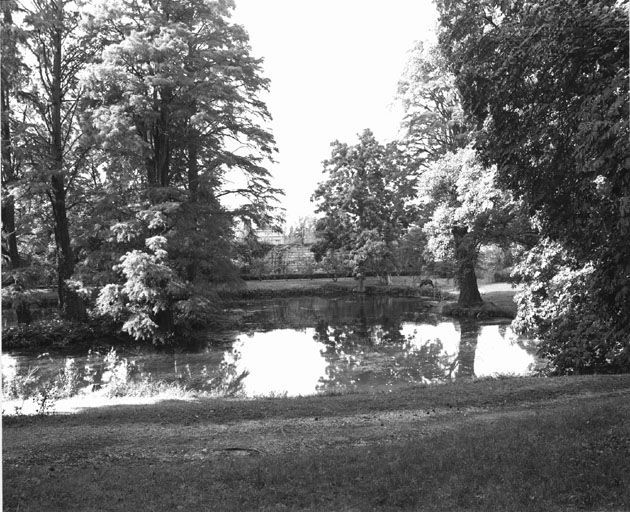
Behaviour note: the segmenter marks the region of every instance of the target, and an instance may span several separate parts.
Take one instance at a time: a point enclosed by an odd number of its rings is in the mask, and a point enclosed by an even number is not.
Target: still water
[[[52,379],[61,371],[71,369],[78,387],[84,394],[98,389],[116,379],[177,381],[199,390],[239,396],[302,395],[348,390],[389,389],[407,383],[432,383],[464,378],[500,375],[527,375],[538,365],[533,344],[513,334],[508,321],[483,322],[446,318],[427,312],[422,302],[415,299],[384,297],[319,298],[306,297],[251,302],[225,312],[238,319],[241,328],[220,338],[208,332],[208,343],[196,352],[169,352],[133,348],[113,354],[99,353],[68,355],[42,354],[38,357],[7,353],[2,355],[4,391],[30,371],[41,380]]]

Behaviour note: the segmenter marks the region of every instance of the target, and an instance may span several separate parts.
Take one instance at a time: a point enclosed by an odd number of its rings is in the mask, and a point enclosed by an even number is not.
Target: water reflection
[[[51,381],[61,371],[74,375],[78,389],[86,393],[107,385],[116,371],[126,370],[124,379],[135,381],[163,380],[180,382],[197,390],[241,396],[282,395],[292,396],[344,390],[389,389],[401,384],[438,382],[447,380],[503,374],[523,375],[531,372],[537,362],[532,347],[512,333],[507,322],[490,324],[469,320],[458,321],[427,313],[422,303],[414,299],[382,297],[327,299],[312,297],[251,303],[233,313],[241,316],[243,328],[234,334],[228,345],[221,348],[212,343],[197,353],[151,353],[144,350],[117,354],[117,360],[106,354],[73,357],[70,367],[67,357],[45,355],[39,359],[3,353],[3,390],[11,394],[26,381],[25,376],[34,369],[40,381]]]
[[[231,389],[237,394],[243,394],[247,396],[268,395],[307,395],[316,393],[320,379],[327,371],[328,362],[322,353],[321,345],[313,340],[313,329],[298,331],[290,329],[280,329],[271,331],[239,336],[232,349],[225,352],[223,363],[224,371],[229,370],[223,381],[228,386],[234,382],[230,379],[239,379],[239,386]]]
[[[317,392],[382,388],[391,388],[398,384],[439,382],[458,378],[490,376],[500,374],[526,375],[532,371],[536,363],[534,352],[521,346],[509,327],[502,325],[480,325],[476,323],[447,320],[430,324],[402,323],[394,330],[389,326],[360,324],[331,326],[321,322],[314,328],[299,330],[277,330],[240,337],[231,351],[227,351],[224,360],[234,370],[231,375],[240,377],[239,386],[235,391],[246,396],[264,395],[302,395]]]

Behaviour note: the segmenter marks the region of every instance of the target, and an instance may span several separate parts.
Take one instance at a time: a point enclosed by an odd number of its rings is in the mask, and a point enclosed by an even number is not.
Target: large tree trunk
[[[72,276],[74,272],[74,257],[70,239],[66,205],[66,194],[64,184],[64,178],[62,174],[53,174],[51,181],[52,190],[51,199],[54,218],[54,230],[57,253],[57,271],[58,303],[64,318],[75,320],[82,320],[85,316],[85,307],[82,300],[74,290],[70,289],[67,282]]]
[[[187,171],[188,177],[188,182],[189,198],[192,208],[196,208],[195,204],[198,200],[199,188],[199,175],[197,157],[198,159],[198,149],[197,132],[192,129],[188,141],[188,167]],[[187,281],[194,282],[198,272],[199,264],[199,260],[197,256],[197,252],[193,250],[190,255],[190,263],[186,266]],[[196,228],[197,218],[192,220]]]
[[[15,223],[15,209],[13,197],[8,195],[2,199],[1,215],[3,235],[6,241],[6,247],[3,243],[3,255],[7,256],[10,264],[10,268],[14,269],[20,266],[20,259],[18,250]]]
[[[191,130],[189,137],[188,144],[188,180],[189,198],[192,203],[196,202],[198,198],[199,183],[198,158],[198,148],[197,133],[195,130]]]
[[[1,137],[2,189],[6,192],[8,187],[17,180],[13,149],[12,133],[10,119],[10,96],[12,88],[11,79],[16,79],[12,74],[16,69],[2,62],[1,77],[1,110],[2,114]],[[9,268],[14,270],[22,266],[18,248],[15,219],[15,207],[14,198],[10,193],[5,193],[2,199],[1,215],[3,238],[2,251],[3,257],[8,258]],[[29,324],[32,320],[28,298],[23,280],[16,276],[13,287],[14,294],[12,306],[16,313],[18,324]],[[11,11],[13,7],[11,2],[4,2],[3,15],[3,30],[10,29],[13,24]],[[5,59],[15,58],[15,48],[5,45],[6,41],[3,41],[3,52],[7,51],[8,55],[3,55]],[[12,37],[9,32],[6,37]]]
[[[478,288],[474,265],[476,260],[476,246],[473,235],[468,232],[466,227],[456,226],[452,228],[455,244],[455,253],[457,265],[457,276],[460,292],[458,301],[458,305],[462,307],[472,307],[481,305],[483,303]]]
[[[161,310],[154,314],[153,319],[158,326],[159,330],[166,335],[167,339],[175,330],[174,317],[173,312],[173,308],[169,306],[167,309]]]
[[[169,87],[165,87],[160,90],[155,90],[153,98],[155,107],[159,115],[147,133],[148,141],[150,142],[152,151],[151,156],[146,159],[147,176],[149,186],[167,187],[170,183],[170,164],[171,148],[169,131],[171,122],[170,101],[172,101],[173,94]]]
[[[9,115],[10,105],[11,78],[9,69],[3,64],[1,72],[1,100],[2,116],[1,139],[2,183],[3,189],[16,180],[13,158],[12,149],[11,127]],[[11,268],[18,268],[20,263],[15,226],[15,208],[13,196],[7,194],[2,199],[1,215],[3,236],[6,241],[6,247],[3,243],[3,252],[8,257]],[[3,11],[3,25],[8,27],[13,24],[10,2],[6,2]]]
[[[67,282],[72,276],[74,272],[74,257],[72,249],[67,215],[66,194],[63,164],[62,100],[62,28],[54,29],[53,40],[53,62],[51,92],[51,138],[50,155],[52,171],[50,200],[52,205],[57,256],[58,300],[63,317],[73,320],[82,320],[85,315],[85,308],[83,302],[76,292],[70,289]],[[59,19],[63,17],[62,6],[58,12]]]

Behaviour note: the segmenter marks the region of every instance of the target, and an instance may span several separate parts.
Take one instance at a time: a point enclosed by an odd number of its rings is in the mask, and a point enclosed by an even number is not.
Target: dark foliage
[[[620,346],[627,352],[630,342],[630,161],[630,140],[628,95],[629,67],[628,1],[555,0],[542,3],[484,0],[479,2],[438,2],[441,28],[440,43],[454,73],[466,112],[478,126],[477,147],[485,161],[498,165],[498,182],[522,198],[545,236],[560,243],[574,263],[573,269],[593,269],[583,276],[581,292],[589,298],[572,316],[577,320],[588,314],[593,320],[586,331],[583,321],[557,323],[557,337],[547,330],[535,332],[547,341],[549,353],[561,368],[582,371],[583,363]],[[558,310],[564,312],[572,308],[563,303]]]

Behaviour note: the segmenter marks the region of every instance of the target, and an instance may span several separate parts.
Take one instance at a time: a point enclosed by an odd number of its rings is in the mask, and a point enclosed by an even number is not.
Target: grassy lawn
[[[320,511],[418,510],[439,511],[465,510],[494,511],[630,510],[630,375],[581,377],[489,379],[432,386],[412,386],[393,393],[365,393],[325,396],[247,400],[207,399],[163,401],[152,405],[115,405],[85,409],[76,415],[3,418],[3,511],[18,511],[241,510],[315,510]]]

